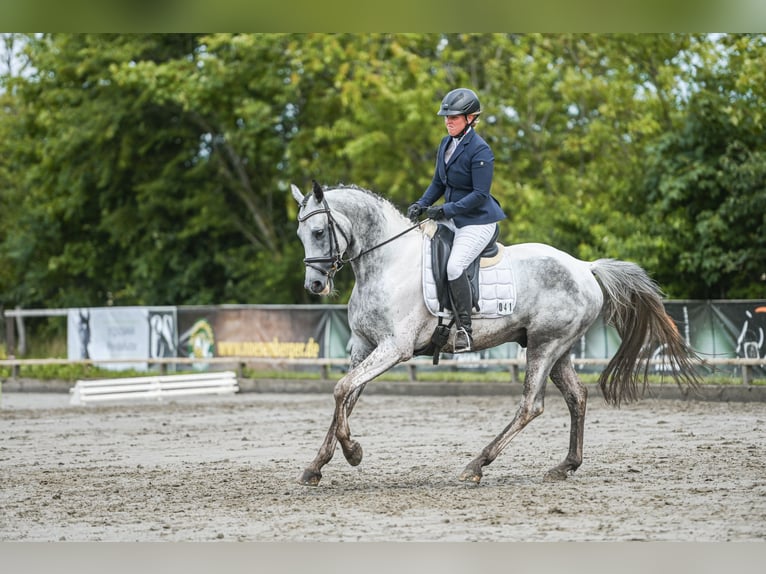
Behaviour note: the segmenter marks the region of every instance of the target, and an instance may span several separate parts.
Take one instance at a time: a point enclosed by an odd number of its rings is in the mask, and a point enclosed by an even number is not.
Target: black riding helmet
[[[477,115],[481,113],[481,109],[480,102],[476,93],[469,89],[465,88],[458,88],[449,92],[443,99],[437,115],[442,116],[465,115]]]

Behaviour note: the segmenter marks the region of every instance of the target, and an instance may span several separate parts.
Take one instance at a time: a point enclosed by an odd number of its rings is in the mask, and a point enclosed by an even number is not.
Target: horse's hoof
[[[482,472],[473,470],[469,467],[464,470],[459,477],[459,480],[463,482],[472,482],[476,484],[479,484],[482,478]]]
[[[322,474],[320,472],[314,471],[310,469],[306,469],[301,476],[298,481],[299,484],[307,486],[317,486],[322,478]]]
[[[352,441],[350,449],[347,453],[344,449],[344,455],[348,463],[352,466],[356,466],[360,464],[362,460],[363,456],[363,450],[360,444],[356,441]]]
[[[568,472],[566,469],[558,467],[551,469],[545,474],[543,478],[544,482],[557,482],[566,480],[568,477]]]

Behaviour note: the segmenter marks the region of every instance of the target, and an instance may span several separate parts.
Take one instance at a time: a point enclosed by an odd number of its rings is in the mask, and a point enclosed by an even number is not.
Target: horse
[[[526,369],[520,403],[510,423],[464,468],[458,480],[479,484],[487,467],[531,421],[543,413],[547,379],[563,394],[570,416],[569,446],[565,459],[544,474],[544,481],[564,480],[582,465],[587,390],[576,373],[569,351],[601,314],[622,338],[618,349],[599,377],[599,387],[607,403],[614,406],[640,399],[646,388],[651,351],[661,346],[675,381],[684,388],[696,388],[699,382],[694,369],[698,356],[684,341],[663,306],[661,289],[638,264],[614,259],[581,260],[541,242],[505,246],[514,271],[518,297],[512,314],[498,318],[473,320],[473,348],[478,351],[513,341],[526,348]],[[304,247],[305,287],[311,294],[325,296],[334,292],[334,275],[346,264],[350,264],[356,277],[347,307],[351,335],[349,369],[333,388],[335,407],[330,427],[316,456],[297,479],[300,484],[317,487],[322,477],[321,469],[332,459],[338,443],[349,465],[359,465],[364,454],[361,445],[350,436],[349,417],[367,383],[398,364],[424,353],[439,320],[424,304],[422,270],[423,230],[414,225],[389,201],[372,192],[355,186],[322,187],[314,180],[311,192],[305,195],[292,183],[291,194],[299,205],[297,234]]]

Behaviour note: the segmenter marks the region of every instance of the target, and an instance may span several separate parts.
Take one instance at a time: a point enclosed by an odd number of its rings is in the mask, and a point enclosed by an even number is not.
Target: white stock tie
[[[444,158],[445,164],[448,163],[456,148],[458,139],[453,138],[452,139],[445,152]]]

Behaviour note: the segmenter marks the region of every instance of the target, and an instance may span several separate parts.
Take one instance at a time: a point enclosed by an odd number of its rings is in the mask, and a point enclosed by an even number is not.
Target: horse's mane
[[[402,217],[404,216],[396,205],[388,199],[370,190],[358,186],[354,184],[346,184],[340,183],[334,186],[322,186],[324,192],[336,190],[339,191],[353,191],[360,192],[393,211]]]

